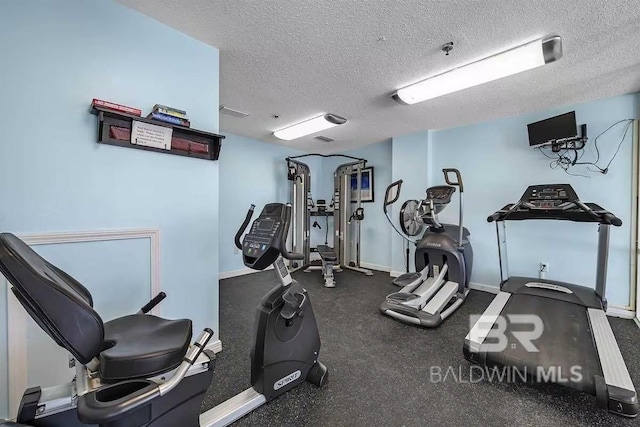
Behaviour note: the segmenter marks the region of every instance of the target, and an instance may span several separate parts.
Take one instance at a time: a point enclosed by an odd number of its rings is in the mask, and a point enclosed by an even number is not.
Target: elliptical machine
[[[18,300],[35,321],[56,343],[70,352],[76,367],[76,376],[70,383],[48,388],[32,387],[24,393],[17,415],[17,424],[0,421],[0,426],[63,427],[97,426],[104,427],[213,427],[226,426],[260,406],[306,381],[322,387],[327,381],[328,370],[319,360],[320,338],[310,300],[305,289],[291,278],[282,258],[302,259],[302,255],[286,251],[286,239],[291,218],[291,206],[273,202],[265,207],[241,243],[240,238],[250,222],[254,209],[252,205],[234,241],[242,249],[244,265],[260,271],[272,264],[279,283],[262,300],[257,311],[251,355],[251,387],[204,413],[200,414],[203,398],[212,380],[215,356],[206,346],[213,333],[208,327],[191,346],[192,324],[189,319],[169,320],[146,314],[165,297],[162,293],[136,313],[103,323],[99,315],[93,309],[93,300],[88,290],[73,278],[45,260],[13,234],[0,233],[0,271],[9,281]]]
[[[427,225],[422,238],[416,242],[412,241],[397,229],[388,215],[387,206],[396,202],[400,194],[402,179],[390,184],[385,193],[384,212],[392,227],[408,242],[416,244],[415,257],[416,272],[403,274],[392,282],[403,288],[399,291],[388,295],[379,308],[383,313],[403,322],[429,327],[436,327],[457,309],[464,301],[469,291],[468,287],[471,275],[473,254],[469,239],[470,233],[463,225],[463,183],[460,173],[457,169],[445,168],[443,172],[447,185],[434,186],[426,189],[426,198],[420,201],[409,200],[404,203],[400,213],[400,224],[407,235],[418,235]],[[450,203],[457,186],[459,190],[460,200],[458,225],[440,223],[437,215]],[[451,181],[449,177],[450,172],[456,175],[456,181]]]

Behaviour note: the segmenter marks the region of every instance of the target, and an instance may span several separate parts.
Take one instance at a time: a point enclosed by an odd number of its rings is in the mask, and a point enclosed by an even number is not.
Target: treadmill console
[[[278,203],[272,203],[265,206],[259,216],[253,223],[249,231],[245,236],[242,245],[243,262],[248,267],[261,270],[265,268],[274,262],[280,254],[280,248],[284,243],[285,239],[286,205]]]
[[[618,226],[622,225],[622,221],[613,214],[595,203],[581,202],[574,189],[568,184],[546,184],[544,185],[536,185],[528,187],[518,202],[507,205],[487,218],[488,222],[512,220],[525,220],[540,219],[563,220],[578,222],[597,222],[610,225]]]
[[[456,190],[456,188],[452,186],[444,185],[430,187],[426,191],[426,197],[425,202],[433,201],[434,204],[440,204],[444,205],[448,204],[451,200],[452,196]]]
[[[569,203],[574,202],[579,199],[571,186],[567,184],[554,184],[552,185],[538,185],[528,187],[521,199],[521,201],[527,203],[527,207],[536,209],[561,209]]]

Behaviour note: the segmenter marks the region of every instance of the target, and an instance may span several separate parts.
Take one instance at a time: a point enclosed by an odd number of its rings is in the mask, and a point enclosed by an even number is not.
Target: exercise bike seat
[[[318,245],[317,248],[318,253],[319,253],[322,260],[326,261],[330,261],[334,262],[337,261],[337,256],[334,250],[334,249],[329,246],[325,245]]]
[[[73,278],[44,259],[15,235],[3,232],[0,236],[0,271],[12,285],[12,290],[17,299],[36,322],[56,343],[71,353],[77,361],[85,365],[95,358],[100,360],[100,372],[105,381],[151,376],[174,369],[181,363],[190,343],[192,328],[190,320],[168,320],[149,315],[134,315],[118,318],[105,323],[93,308],[93,299],[89,291]]]
[[[110,381],[143,377],[149,377],[176,368],[182,361],[188,349],[192,335],[192,323],[189,319],[171,320],[163,319],[155,316],[142,314],[135,314],[115,319],[104,324],[105,333],[104,340],[106,349],[100,353],[100,374],[103,380]]]

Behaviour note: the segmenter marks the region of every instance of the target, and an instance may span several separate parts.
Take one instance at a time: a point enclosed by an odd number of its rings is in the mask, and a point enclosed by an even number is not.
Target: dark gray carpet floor
[[[336,274],[337,288],[324,289],[320,271],[308,273],[298,272],[293,276],[306,287],[311,297],[322,340],[320,359],[330,370],[328,385],[320,389],[306,383],[242,418],[234,425],[241,426],[563,426],[615,426],[640,425],[639,421],[614,416],[597,407],[594,397],[559,386],[488,382],[470,383],[470,365],[462,356],[462,343],[469,329],[469,315],[482,313],[494,297],[490,294],[472,290],[463,305],[437,329],[426,329],[401,323],[380,313],[377,307],[387,294],[398,290],[390,281],[388,273],[377,272],[371,278],[348,270]],[[250,363],[249,356],[255,310],[261,298],[275,283],[272,270],[220,281],[220,332],[223,348],[217,359],[213,382],[203,405],[207,410],[250,386]],[[640,384],[640,331],[633,321],[609,318],[635,385]],[[453,367],[456,378],[449,374],[444,382],[430,382],[431,366]]]

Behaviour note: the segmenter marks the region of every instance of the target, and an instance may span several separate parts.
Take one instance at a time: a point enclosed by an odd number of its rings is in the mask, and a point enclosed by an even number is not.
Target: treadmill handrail
[[[521,200],[511,206],[507,205],[502,209],[495,212],[487,218],[487,222],[514,220],[551,219],[554,220],[568,220],[576,222],[595,222],[617,226],[622,226],[622,220],[610,212],[597,205],[600,209],[596,211],[586,203],[576,200],[571,201],[579,211],[575,211],[558,209],[520,209],[525,205],[525,201]],[[584,217],[575,216],[585,213],[594,220],[589,220]],[[529,212],[533,214],[529,217],[525,214]],[[519,214],[514,219],[514,214]]]
[[[522,201],[518,201],[518,202],[512,205],[507,209],[502,209],[489,216],[487,219],[488,222],[498,221],[502,221],[506,220],[508,215],[512,212],[514,211],[521,205]]]

